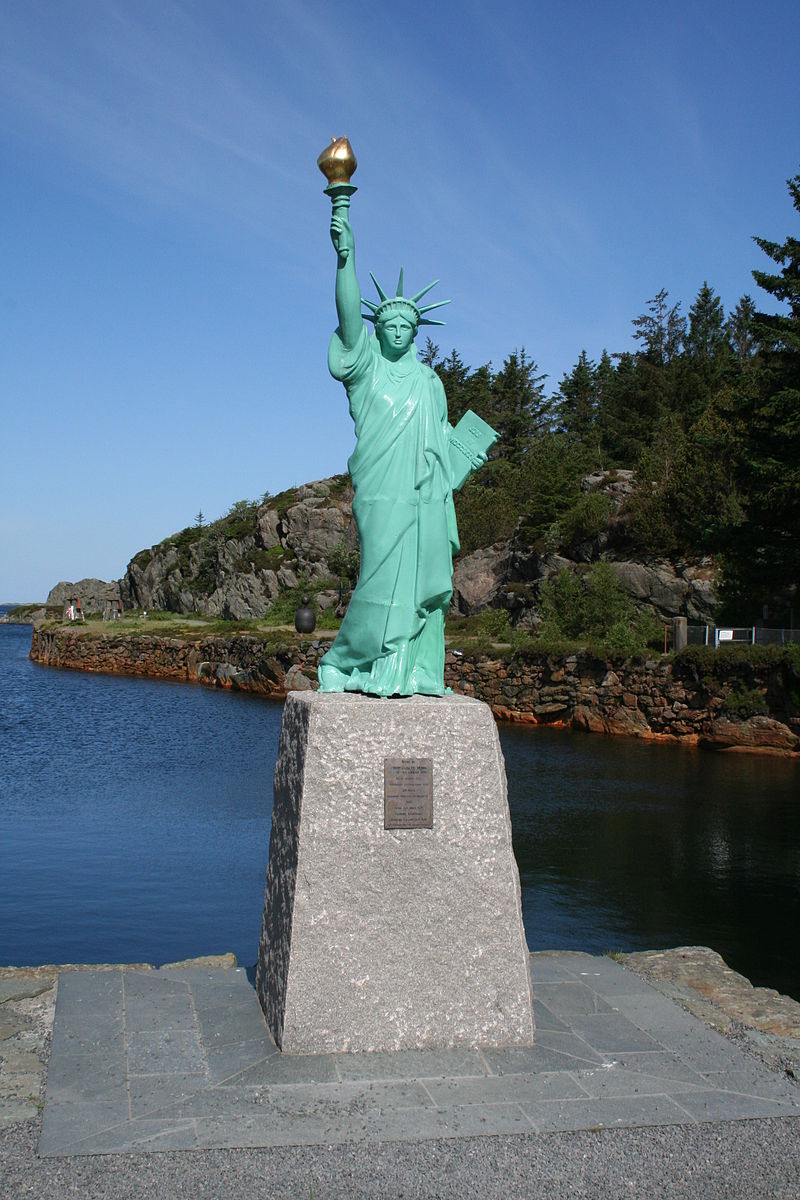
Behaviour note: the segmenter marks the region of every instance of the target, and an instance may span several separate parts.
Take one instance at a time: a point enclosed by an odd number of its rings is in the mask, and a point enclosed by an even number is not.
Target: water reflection
[[[522,881],[525,924],[531,948],[637,949],[684,944],[709,944],[753,980],[800,996],[800,977],[795,952],[800,906],[800,814],[798,808],[799,763],[781,758],[715,754],[694,749],[504,726],[501,735],[507,766],[514,841]]]

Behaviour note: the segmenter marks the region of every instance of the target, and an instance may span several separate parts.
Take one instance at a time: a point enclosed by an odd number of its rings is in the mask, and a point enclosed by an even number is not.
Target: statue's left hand
[[[488,460],[488,456],[483,450],[472,455],[471,462],[473,471],[478,469],[484,465]]]

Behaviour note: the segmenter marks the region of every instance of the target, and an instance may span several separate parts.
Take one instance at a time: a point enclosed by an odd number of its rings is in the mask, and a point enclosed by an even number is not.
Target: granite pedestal
[[[495,723],[488,705],[462,696],[379,699],[356,694],[289,693],[284,711],[275,776],[274,805],[263,924],[257,973],[257,992],[275,1041],[285,1053],[310,1054],[455,1046],[531,1046],[534,1039],[533,1009],[518,873],[512,849],[504,765]],[[390,822],[430,823],[431,827],[386,828],[386,799],[397,781],[397,759],[413,776]],[[418,802],[432,773],[432,810]]]

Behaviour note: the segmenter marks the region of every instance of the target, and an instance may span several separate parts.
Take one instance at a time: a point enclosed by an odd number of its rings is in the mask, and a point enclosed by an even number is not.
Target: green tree
[[[720,552],[724,543],[724,531],[731,521],[739,521],[741,509],[735,472],[738,448],[725,414],[731,392],[723,389],[687,430],[679,414],[667,414],[657,429],[652,443],[642,454],[636,468],[635,492],[630,504],[631,525],[634,538],[641,552],[649,556],[670,556],[676,554],[703,554]]]
[[[751,328],[760,345],[761,368],[754,382],[744,381],[729,413],[732,428],[740,443],[738,479],[743,497],[744,511],[742,523],[728,530],[724,587],[730,602],[736,605],[740,620],[759,617],[762,604],[782,605],[787,616],[800,584],[800,347],[800,239],[789,235],[782,243],[759,237],[753,239],[779,270],[753,270],[754,280],[785,310],[774,313],[756,312]],[[800,215],[800,173],[786,181],[794,207]]]
[[[583,583],[578,573],[566,568],[561,568],[556,574],[545,581],[541,586],[539,600],[539,612],[542,623],[540,635],[549,640],[558,640],[564,638],[579,638],[585,631],[585,603],[586,595]]]
[[[513,482],[510,486],[514,511],[519,519],[519,538],[522,546],[529,546],[544,538],[555,523],[577,503],[581,495],[580,480],[588,469],[589,459],[586,450],[579,444],[572,443],[565,433],[556,432],[547,434],[533,442],[528,453],[513,475]]]
[[[360,569],[360,553],[359,548],[350,546],[342,540],[336,544],[328,554],[328,565],[340,582],[346,582],[351,588],[356,584]]]
[[[544,385],[546,375],[537,373],[537,366],[523,348],[513,352],[505,359],[502,369],[491,378],[491,423],[500,436],[500,454],[512,461],[519,461],[535,437],[540,436],[550,428],[552,419],[552,402],[545,396]]]
[[[597,367],[589,358],[584,348],[571,372],[562,378],[555,401],[560,422],[567,433],[588,445],[594,443],[598,411],[598,386]]]
[[[686,337],[686,351],[691,358],[701,361],[713,359],[721,353],[726,344],[725,333],[725,316],[721,300],[705,280],[693,304],[690,308],[688,330]]]
[[[420,361],[432,368],[435,368],[436,363],[439,358],[439,349],[438,345],[434,344],[431,339],[427,337],[424,351],[420,354]]]
[[[686,336],[686,320],[680,313],[680,301],[670,307],[667,302],[668,296],[667,290],[662,288],[647,304],[648,311],[633,320],[636,331],[634,338],[643,344],[642,356],[655,365],[662,366],[674,360],[680,352]]]
[[[758,341],[755,335],[754,326],[756,314],[755,304],[749,295],[745,294],[730,314],[726,323],[725,330],[729,344],[738,362],[742,368],[750,366],[758,350]]]
[[[452,349],[450,355],[443,359],[436,358],[433,365],[443,384],[447,398],[449,421],[455,426],[467,410],[471,408],[485,419],[489,408],[488,393],[489,367],[479,368],[478,372],[471,372],[456,350]]]
[[[540,595],[541,637],[550,640],[587,640],[610,651],[627,654],[642,650],[649,644],[654,644],[662,633],[662,625],[647,611],[636,613],[629,597],[622,587],[611,565],[599,560],[583,576],[564,567],[541,586]]]
[[[715,394],[737,368],[726,334],[725,316],[721,300],[708,283],[704,281],[689,312],[689,320],[684,353],[679,361],[670,368],[674,377],[669,406],[674,411],[680,414],[686,428],[704,412]]]
[[[643,371],[637,357],[629,352],[616,355],[617,363],[612,375],[607,373],[603,384],[602,401],[598,411],[597,424],[601,453],[607,466],[633,468],[644,448],[649,445],[655,428],[663,412],[662,389],[654,384],[654,376],[663,369],[655,366],[650,371]]]

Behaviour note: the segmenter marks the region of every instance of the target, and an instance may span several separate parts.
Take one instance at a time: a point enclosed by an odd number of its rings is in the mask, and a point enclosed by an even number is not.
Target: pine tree
[[[686,339],[686,350],[690,357],[696,360],[713,360],[721,353],[725,344],[725,316],[721,300],[705,280],[689,313],[689,324]]]
[[[598,377],[602,399],[597,421],[601,451],[607,465],[633,469],[642,451],[651,443],[656,428],[665,411],[663,378],[664,368],[649,363],[645,365],[633,354],[626,352],[614,356],[617,360],[616,368],[611,375],[602,360],[598,367]]]
[[[433,343],[429,336],[427,337],[425,348],[420,357],[420,361],[433,369],[440,357],[439,346]]]
[[[593,444],[598,408],[597,367],[588,357],[586,351],[582,350],[577,362],[570,373],[564,376],[559,386],[559,392],[555,398],[559,419],[565,431],[588,446]]]
[[[743,368],[751,364],[758,350],[759,344],[754,331],[754,323],[756,311],[754,302],[749,295],[745,293],[730,314],[726,323],[725,330],[729,344],[736,358]]]
[[[662,288],[652,299],[647,302],[648,312],[634,319],[633,323],[637,331],[633,338],[642,342],[644,347],[642,355],[655,365],[662,366],[672,361],[680,353],[686,334],[686,320],[680,313],[680,301],[671,307],[667,305],[668,291]]]
[[[800,240],[789,235],[782,244],[756,236],[755,242],[781,270],[777,272],[752,271],[758,285],[789,310],[777,313],[755,312],[751,330],[760,343],[761,369],[754,380],[744,380],[729,412],[729,420],[740,441],[738,480],[743,494],[744,520],[730,532],[726,556],[726,591],[744,619],[757,619],[765,602],[790,614],[800,586]],[[787,182],[795,210],[800,214],[800,173]]]
[[[543,386],[546,375],[537,373],[537,366],[523,348],[513,352],[505,360],[502,369],[494,375],[491,381],[492,418],[490,422],[500,435],[501,453],[511,461],[518,461],[524,454],[531,440],[543,434],[552,426],[552,403],[545,395]]]
[[[725,316],[721,300],[705,280],[690,310],[684,351],[679,361],[672,365],[671,393],[668,408],[680,415],[685,431],[701,416],[728,378],[735,364],[725,332]]]

